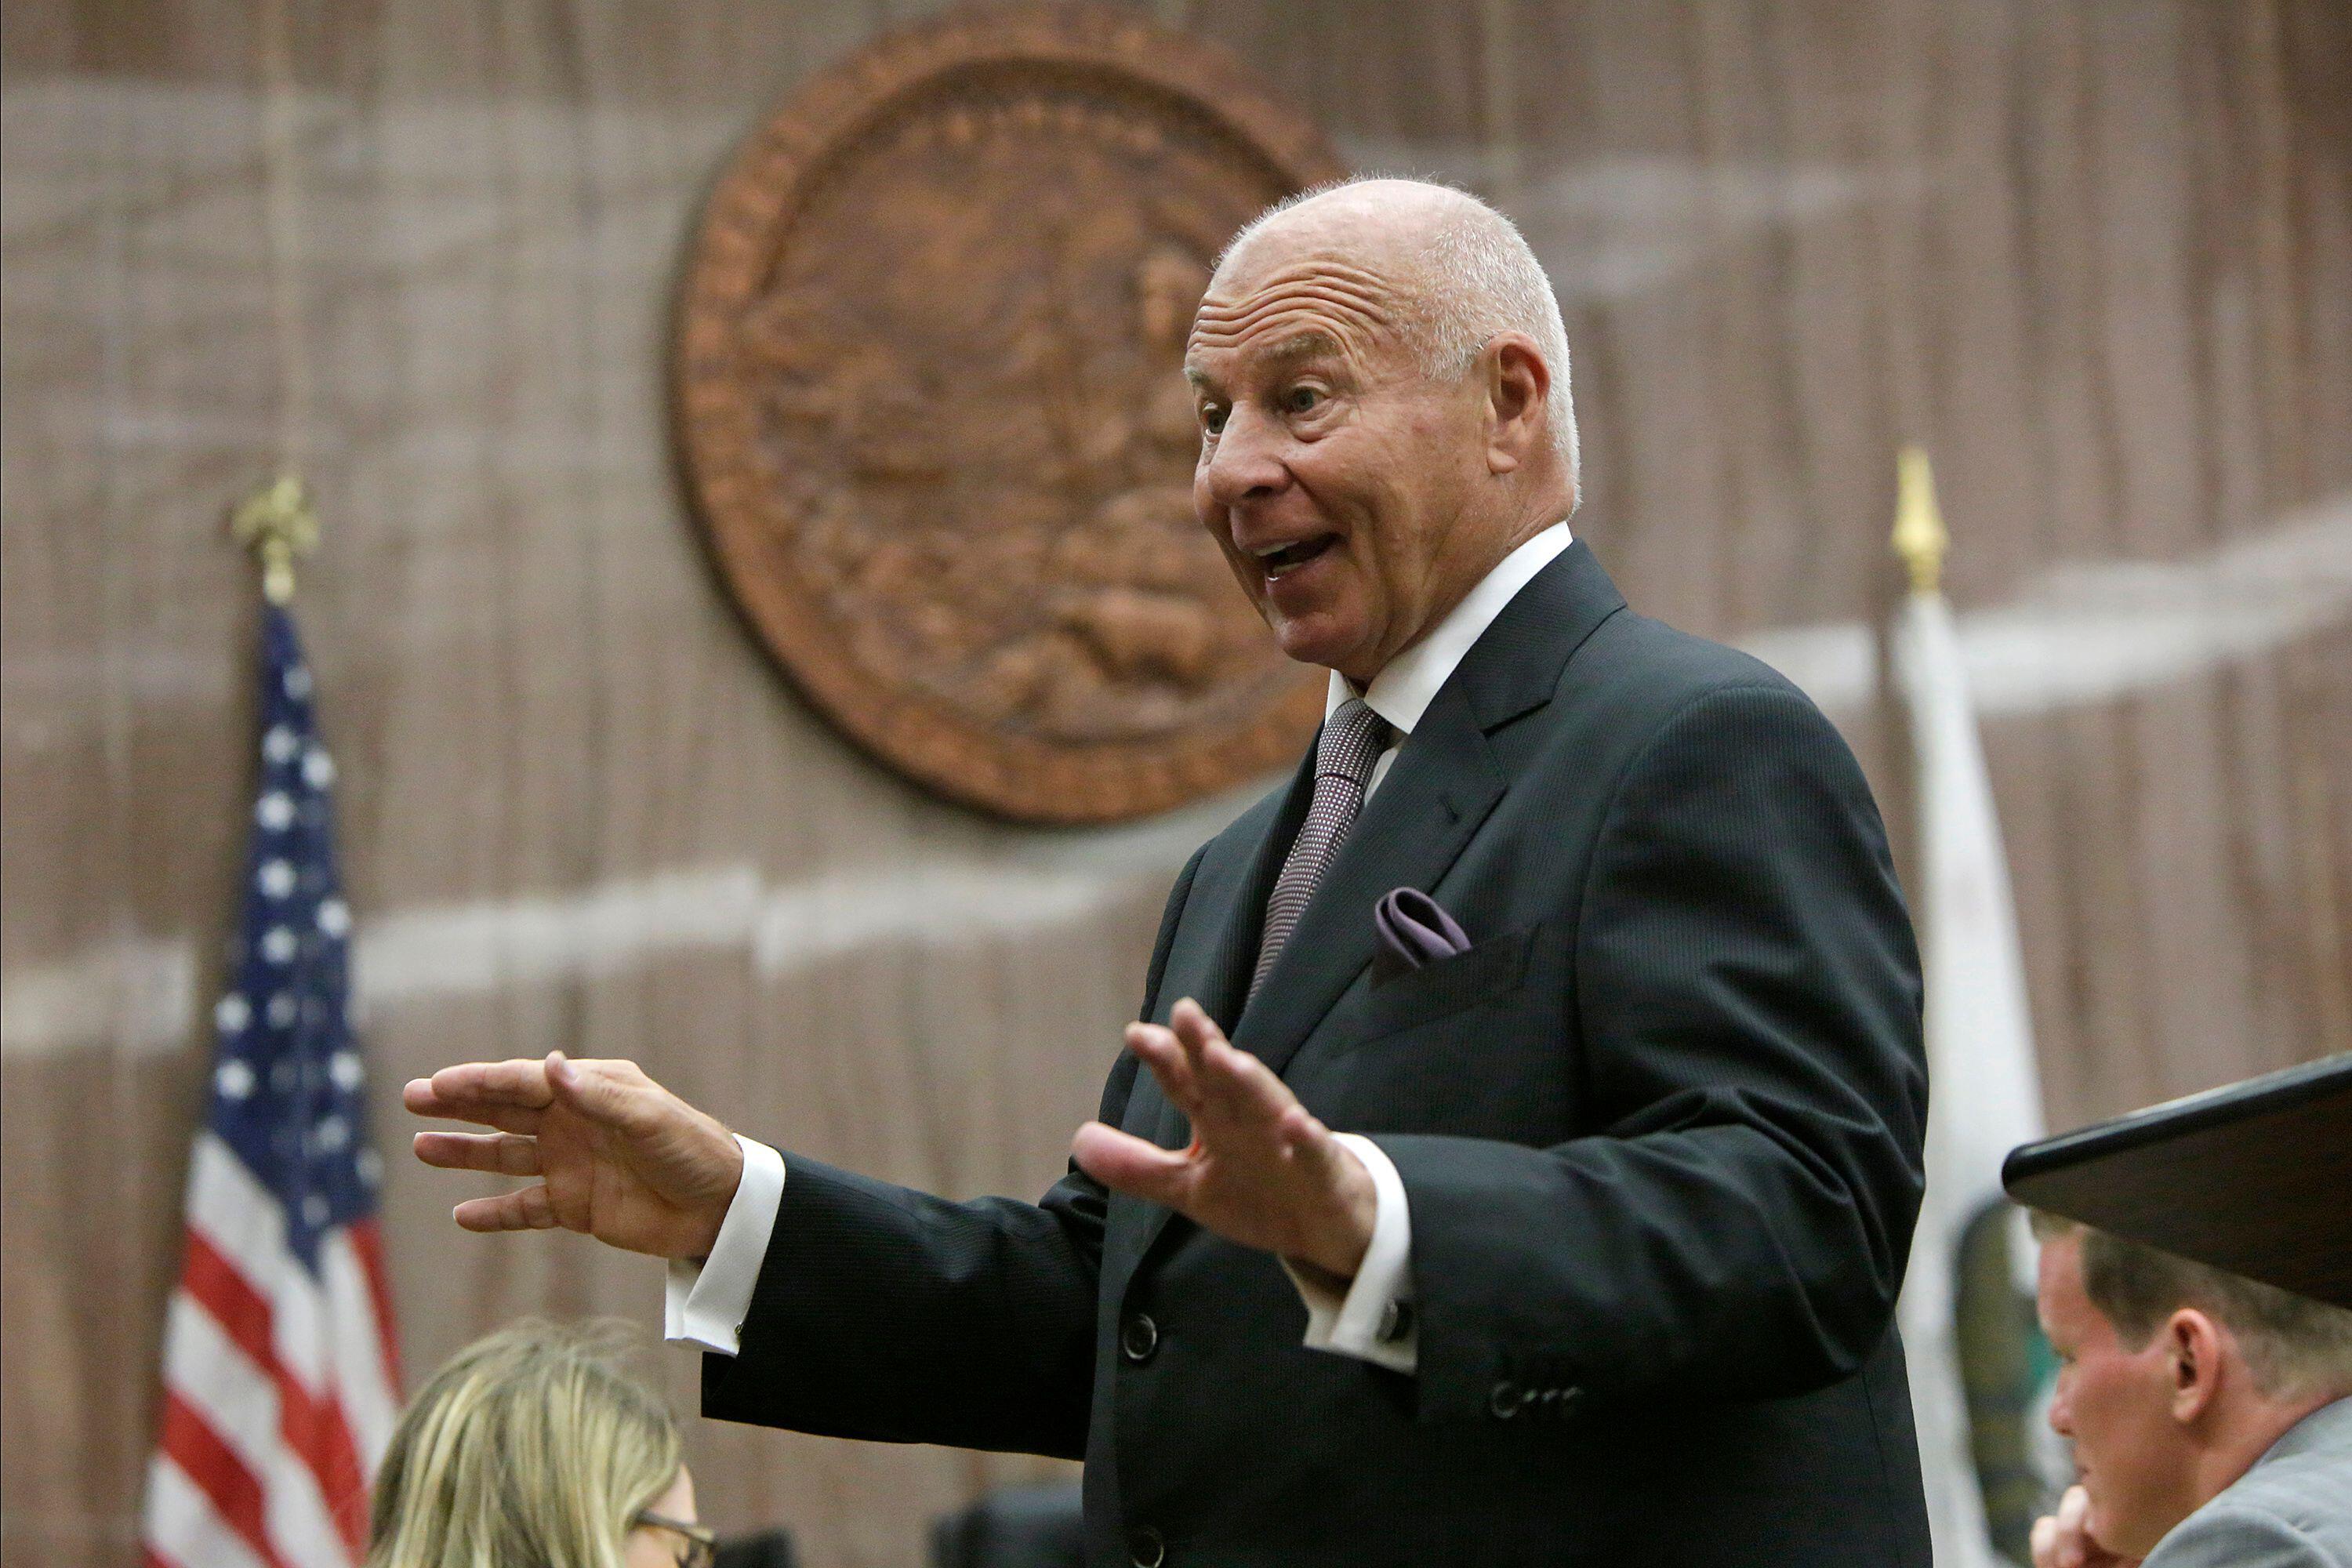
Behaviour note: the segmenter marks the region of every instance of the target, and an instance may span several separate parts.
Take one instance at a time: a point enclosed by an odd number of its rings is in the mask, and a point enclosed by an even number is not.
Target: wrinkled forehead
[[[1363,254],[1324,248],[1262,256],[1255,246],[1227,260],[1201,300],[1187,343],[1187,373],[1202,374],[1269,355],[1295,357],[1318,349],[1370,362],[1397,348],[1403,335],[1410,295],[1393,265]]]

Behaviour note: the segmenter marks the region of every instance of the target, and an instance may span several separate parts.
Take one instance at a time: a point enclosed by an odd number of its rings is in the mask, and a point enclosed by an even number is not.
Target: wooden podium
[[[2003,1185],[2014,1200],[2147,1245],[2339,1306],[2352,1308],[2352,1053],[2346,1053],[2167,1103],[2018,1148],[2003,1163]]]

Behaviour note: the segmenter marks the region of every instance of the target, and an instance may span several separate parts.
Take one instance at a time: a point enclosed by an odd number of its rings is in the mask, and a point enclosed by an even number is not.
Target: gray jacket
[[[2143,1568],[2352,1568],[2352,1396],[2321,1406],[2283,1435],[2245,1474],[2167,1534],[2146,1560]]]

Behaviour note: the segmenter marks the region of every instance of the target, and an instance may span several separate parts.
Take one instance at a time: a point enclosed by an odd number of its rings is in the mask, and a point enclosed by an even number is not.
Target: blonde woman
[[[697,1522],[692,1480],[682,1462],[678,1430],[667,1405],[617,1367],[625,1335],[613,1325],[570,1328],[528,1321],[468,1345],[438,1370],[402,1416],[376,1483],[369,1568],[712,1568],[712,1536]]]

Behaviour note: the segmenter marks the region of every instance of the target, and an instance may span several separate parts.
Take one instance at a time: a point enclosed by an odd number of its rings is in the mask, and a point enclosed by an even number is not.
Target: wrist
[[[712,1190],[713,1195],[697,1207],[687,1239],[687,1250],[681,1255],[697,1263],[705,1262],[715,1247],[741,1185],[745,1164],[743,1149],[734,1135],[721,1128],[719,1136],[723,1148],[714,1164],[717,1174]]]
[[[1339,1179],[1335,1196],[1333,1224],[1302,1261],[1342,1288],[1359,1273],[1373,1236],[1378,1212],[1378,1190],[1361,1159],[1340,1143]]]

